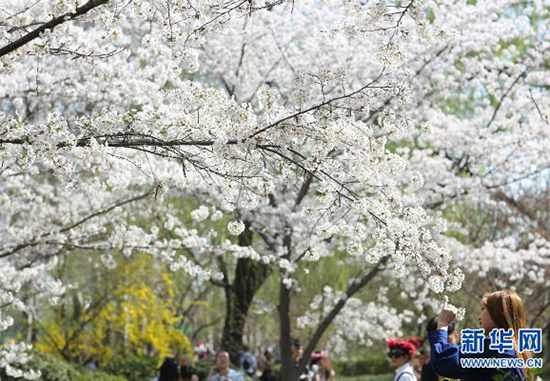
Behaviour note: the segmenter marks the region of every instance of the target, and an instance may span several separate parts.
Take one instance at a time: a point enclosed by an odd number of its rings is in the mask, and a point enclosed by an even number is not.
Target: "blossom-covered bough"
[[[275,268],[280,275],[279,315],[284,379],[297,379],[291,353],[291,295],[299,287],[295,273],[300,262],[315,263],[344,249],[363,270],[344,292],[323,291],[324,306],[312,300],[313,308],[297,321],[299,325],[315,327],[299,368],[303,366],[330,324],[342,325],[331,344],[339,348],[343,336],[357,340],[379,339],[398,332],[402,320],[410,319],[409,312],[398,313],[377,302],[362,303],[356,294],[383,272],[421,305],[433,305],[461,287],[463,272],[450,264],[456,241],[444,235],[447,223],[437,213],[467,202],[496,208],[495,191],[514,197],[524,180],[544,176],[549,165],[547,71],[550,53],[546,23],[549,5],[543,1],[440,2],[428,1],[172,1],[92,0],[84,4],[68,1],[0,1],[0,70],[3,113],[0,117],[0,232],[0,305],[32,311],[24,293],[42,293],[55,303],[64,286],[47,274],[58,255],[78,250],[101,250],[104,265],[114,267],[113,252],[144,251],[193,276],[203,277],[224,288],[228,299],[225,344],[238,345],[254,293]],[[224,217],[229,219],[228,233],[237,236],[236,244],[200,227],[203,221]],[[192,222],[180,221],[172,198],[196,199],[201,206],[191,214]],[[459,264],[471,270],[472,251],[465,245]],[[18,372],[6,354],[0,363],[10,373]],[[144,230],[137,217],[163,222]],[[353,324],[383,311],[386,318]],[[12,322],[2,307],[2,329]],[[236,294],[243,297],[235,307],[228,303]]]

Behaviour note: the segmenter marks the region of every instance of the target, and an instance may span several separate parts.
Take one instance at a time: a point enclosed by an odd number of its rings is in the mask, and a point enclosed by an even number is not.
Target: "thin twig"
[[[54,29],[57,26],[87,13],[93,9],[102,5],[106,4],[109,0],[91,0],[81,7],[77,8],[75,12],[69,12],[55,18],[44,24],[18,39],[0,49],[0,57],[8,54],[16,50],[37,38],[45,31]]]

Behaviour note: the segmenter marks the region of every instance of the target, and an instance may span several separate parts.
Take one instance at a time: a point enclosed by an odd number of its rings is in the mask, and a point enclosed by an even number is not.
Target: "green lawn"
[[[395,375],[394,373],[390,373],[386,374],[374,375],[352,376],[348,377],[342,376],[336,376],[334,381],[392,381]],[[546,368],[534,373],[538,376],[544,381],[550,381],[550,368]]]
[[[388,374],[371,375],[355,376],[347,377],[335,375],[335,381],[392,381],[395,375],[395,373],[390,373]]]
[[[550,379],[550,367],[547,367],[534,372],[535,376],[541,377],[540,378],[544,381],[549,381]]]
[[[396,373],[389,373],[385,374],[367,374],[363,376],[353,376],[349,377],[339,376],[334,377],[334,381],[392,381]],[[550,368],[546,368],[534,373],[535,375],[540,377],[544,381],[550,381]]]

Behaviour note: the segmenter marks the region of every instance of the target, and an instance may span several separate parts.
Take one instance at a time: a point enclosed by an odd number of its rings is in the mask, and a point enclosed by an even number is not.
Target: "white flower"
[[[208,207],[202,205],[197,209],[193,210],[191,213],[191,218],[195,221],[199,222],[205,220],[209,215],[209,211]]]
[[[415,173],[411,179],[412,183],[414,188],[417,189],[421,188],[424,184],[424,179],[422,175],[418,172],[416,173]]]
[[[315,251],[311,249],[309,249],[305,252],[304,257],[304,259],[305,261],[314,262],[318,261],[320,259],[320,255]]]
[[[242,221],[238,220],[240,221],[233,221],[229,222],[227,228],[230,234],[233,235],[237,236],[241,234],[245,229],[245,225]]]
[[[6,372],[7,375],[14,378],[21,378],[23,375],[23,371],[19,369],[13,367],[9,365],[8,364],[5,368]]]
[[[113,269],[116,268],[117,265],[115,260],[114,259],[111,254],[107,253],[101,255],[100,258],[104,266],[109,269]]]
[[[429,277],[428,281],[428,285],[430,289],[436,293],[440,293],[443,292],[444,288],[444,280],[441,276],[435,275],[433,275]]]
[[[447,282],[447,286],[446,288],[449,292],[453,292],[457,291],[462,287],[462,283],[464,279],[464,275],[461,269],[457,268],[453,271],[453,273],[448,277]]]
[[[282,279],[282,282],[287,289],[291,289],[294,283],[292,278],[286,277]]]
[[[221,211],[217,210],[212,214],[210,219],[213,221],[216,221],[223,217],[223,213]]]
[[[351,243],[347,245],[347,249],[346,249],[349,254],[353,256],[358,256],[363,254],[364,252],[363,248],[360,244],[356,243]]]
[[[7,316],[2,320],[0,320],[0,332],[1,332],[8,329],[8,328],[14,324],[14,320],[11,316]]]
[[[28,370],[23,374],[23,378],[27,379],[28,380],[36,380],[40,379],[41,375],[41,371],[39,370]]]

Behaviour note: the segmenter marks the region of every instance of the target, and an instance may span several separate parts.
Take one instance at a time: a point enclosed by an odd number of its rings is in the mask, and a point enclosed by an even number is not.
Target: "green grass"
[[[386,374],[373,375],[351,376],[341,376],[335,375],[335,381],[392,381],[396,373],[388,373]],[[539,377],[544,381],[550,381],[550,367],[546,367],[535,371],[534,374]]]
[[[385,374],[374,375],[352,376],[341,376],[335,375],[335,381],[392,381],[395,375],[394,373],[389,373]],[[543,381],[550,381],[550,368],[545,368],[537,371],[534,375],[541,377]]]
[[[537,370],[534,372],[535,376],[541,377],[540,378],[544,381],[549,381],[550,379],[550,367],[545,367],[545,368]]]
[[[392,381],[395,375],[395,373],[390,373],[386,374],[371,375],[355,376],[350,376],[348,377],[335,375],[335,381]]]

